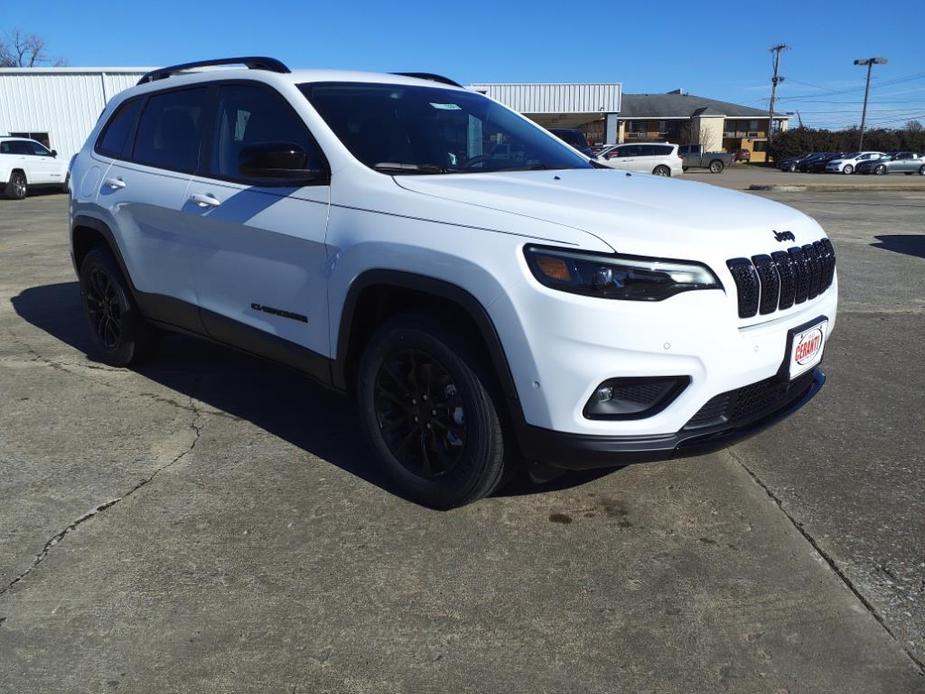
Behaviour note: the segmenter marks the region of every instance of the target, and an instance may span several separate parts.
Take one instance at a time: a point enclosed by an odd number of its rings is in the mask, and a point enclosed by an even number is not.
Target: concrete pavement
[[[922,199],[879,195],[855,209],[810,196],[791,200],[830,228],[839,254],[844,310],[826,360],[830,384],[799,416],[728,453],[569,478],[540,489],[524,488],[445,514],[422,509],[388,493],[357,436],[351,406],[283,369],[181,336],[167,339],[158,359],[140,371],[116,370],[91,361],[65,238],[65,197],[54,195],[0,203],[0,499],[0,691],[571,692],[924,692],[921,542],[925,477],[917,451],[921,448],[922,375],[921,265]],[[898,578],[891,587],[879,578],[880,563]]]

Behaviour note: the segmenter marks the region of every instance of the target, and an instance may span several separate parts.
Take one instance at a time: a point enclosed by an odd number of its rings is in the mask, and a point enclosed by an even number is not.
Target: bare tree
[[[51,63],[55,66],[62,66],[67,63],[62,59],[51,60],[46,53],[47,45],[45,40],[35,34],[27,34],[15,28],[4,37],[0,38],[0,67],[36,67],[40,65]]]
[[[701,123],[699,119],[695,118],[691,118],[687,120],[682,121],[678,128],[677,143],[681,145],[702,144],[704,147],[704,151],[713,151],[720,145],[715,140],[712,132]]]
[[[905,129],[911,132],[921,132],[925,126],[918,120],[909,120],[905,125]]]

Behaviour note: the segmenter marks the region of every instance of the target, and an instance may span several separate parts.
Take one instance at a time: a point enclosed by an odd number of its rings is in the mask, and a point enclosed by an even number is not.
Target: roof
[[[666,94],[624,94],[620,115],[622,119],[635,118],[688,118],[696,115],[757,118],[762,117],[767,118],[767,111],[761,109],[688,94],[668,93]],[[785,114],[775,113],[775,116],[787,118]]]
[[[7,68],[0,68],[0,75],[5,74],[36,74],[40,75],[93,74],[141,74],[156,69],[148,67],[11,67]]]

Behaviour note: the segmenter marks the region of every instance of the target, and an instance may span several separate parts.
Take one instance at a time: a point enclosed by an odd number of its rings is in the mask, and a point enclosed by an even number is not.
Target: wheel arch
[[[106,223],[96,218],[85,215],[77,215],[71,227],[71,250],[75,271],[79,274],[81,263],[88,252],[95,247],[105,247],[113,254],[119,267],[134,294],[136,289],[128,272],[122,253],[113,233]]]
[[[488,312],[479,300],[464,288],[450,282],[407,271],[372,269],[362,273],[352,282],[346,296],[338,326],[336,358],[332,365],[332,381],[335,388],[346,391],[351,389],[356,366],[365,340],[382,320],[403,310],[427,308],[440,308],[448,311],[450,316],[464,321],[464,326],[472,329],[495,376],[509,414],[518,421],[522,418],[514,380],[500,337]]]

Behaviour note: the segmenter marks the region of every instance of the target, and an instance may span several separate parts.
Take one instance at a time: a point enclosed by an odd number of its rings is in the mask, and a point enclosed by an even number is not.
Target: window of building
[[[753,142],[753,152],[767,152],[767,140],[758,140]]]
[[[155,94],[149,98],[139,122],[132,158],[142,164],[183,172],[194,172],[197,166],[200,148],[202,121],[206,103],[207,89],[198,87]]]

